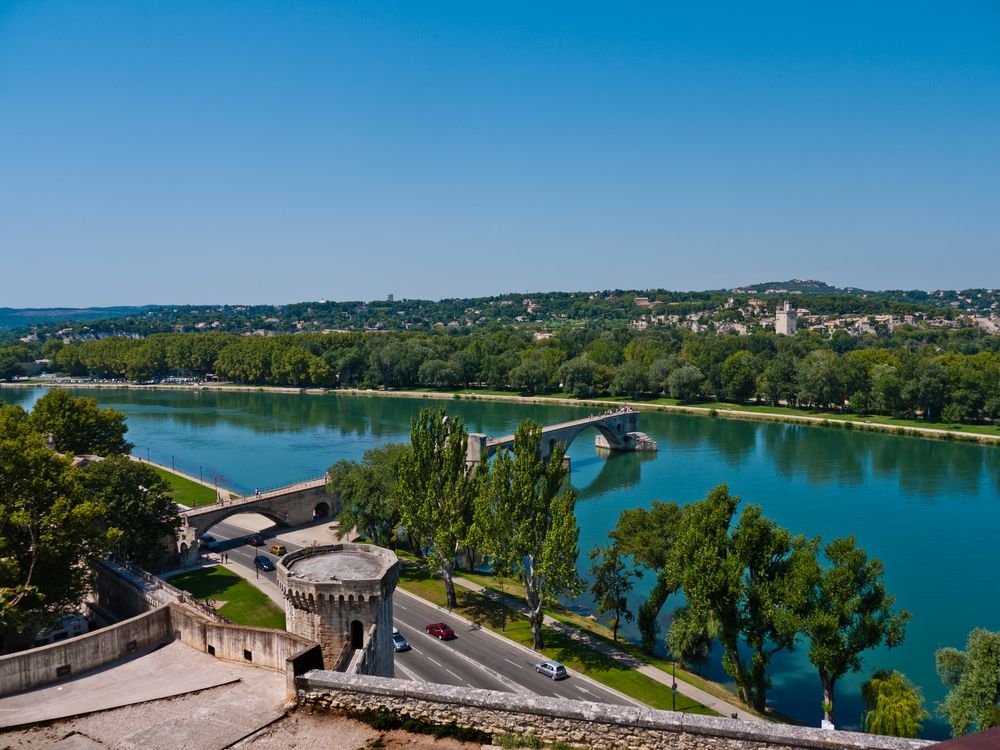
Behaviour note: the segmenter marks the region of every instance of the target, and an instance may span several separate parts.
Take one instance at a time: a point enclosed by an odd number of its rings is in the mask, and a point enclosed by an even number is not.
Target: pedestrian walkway
[[[275,681],[267,670],[220,662],[176,640],[165,646],[128,659],[118,661],[73,678],[31,691],[0,699],[0,727],[7,728],[85,714],[204,690],[240,681],[248,681],[252,684],[265,684],[280,703],[283,675]]]
[[[565,624],[546,615],[543,624],[635,670],[656,681],[669,687],[672,682],[671,675],[607,643],[603,640],[580,628]],[[749,721],[762,722],[761,718],[734,704],[725,701],[689,683],[677,681],[677,692],[727,717],[735,714],[737,718]],[[502,595],[498,592],[486,588],[476,583],[460,577],[454,577],[455,584],[499,602]],[[503,596],[507,606],[527,615],[529,610],[526,605],[517,600]]]

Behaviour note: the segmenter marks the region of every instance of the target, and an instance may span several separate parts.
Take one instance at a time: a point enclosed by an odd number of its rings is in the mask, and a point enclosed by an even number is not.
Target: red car
[[[434,623],[426,626],[425,629],[428,634],[442,640],[450,640],[456,638],[454,631],[445,623]]]

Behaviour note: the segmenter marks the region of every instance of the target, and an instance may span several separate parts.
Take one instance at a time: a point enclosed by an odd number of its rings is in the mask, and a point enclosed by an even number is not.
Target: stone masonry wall
[[[383,709],[436,724],[454,723],[493,734],[508,733],[523,736],[533,733],[546,742],[562,741],[601,750],[914,750],[932,744],[924,740],[910,740],[840,731],[831,731],[780,724],[750,722],[642,708],[516,694],[314,670],[296,679],[298,704],[321,710],[352,711]]]
[[[111,626],[83,635],[55,643],[0,657],[0,697],[21,692],[75,676],[113,662],[154,645],[172,640],[170,613],[165,609],[147,612]]]

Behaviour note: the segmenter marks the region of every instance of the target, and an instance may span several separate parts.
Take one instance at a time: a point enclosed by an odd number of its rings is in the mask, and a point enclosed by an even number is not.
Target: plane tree
[[[811,599],[803,630],[809,641],[809,660],[818,670],[823,692],[824,719],[833,723],[836,684],[846,673],[860,671],[862,652],[884,644],[890,648],[900,644],[905,636],[905,625],[910,616],[907,611],[894,611],[895,597],[885,591],[883,579],[884,567],[878,559],[869,559],[865,551],[857,546],[853,535],[826,543],[824,550],[828,565],[818,571],[811,595]]]
[[[680,586],[673,553],[673,546],[683,524],[683,510],[675,503],[668,503],[656,500],[649,509],[641,507],[623,510],[610,536],[615,546],[622,554],[630,556],[640,571],[647,571],[656,577],[646,601],[638,607],[638,622],[643,649],[651,653],[655,647],[658,631],[658,617],[669,596],[677,591]]]
[[[589,571],[593,579],[590,587],[599,615],[611,615],[613,640],[617,641],[618,632],[621,621],[631,622],[634,616],[629,608],[627,596],[632,587],[632,572],[628,570],[619,551],[612,545],[603,548],[596,546],[589,555],[590,559],[596,561]]]
[[[327,491],[338,498],[341,507],[338,517],[341,527],[345,529],[357,528],[359,532],[376,544],[385,547],[395,549],[401,515],[396,488],[399,479],[400,467],[409,450],[406,445],[390,443],[384,446],[367,450],[360,462],[346,459],[336,462],[327,470]]]
[[[0,511],[0,614],[5,625],[41,624],[61,611],[79,603],[87,587],[90,562],[97,559],[121,534],[104,526],[102,504],[85,492],[70,461],[48,449],[41,435],[34,431],[27,415],[20,407],[0,407]]]
[[[154,469],[146,464],[136,462],[124,456],[112,456],[84,467],[81,473],[81,482],[90,499],[101,503],[104,524],[118,535],[114,548],[120,555],[141,565],[147,565],[161,560],[168,551],[167,545],[173,538],[180,525],[178,511],[167,484]]]
[[[747,505],[733,527],[740,499],[730,494],[726,485],[718,485],[702,500],[688,507],[683,528],[675,544],[680,582],[687,600],[686,622],[700,631],[710,630],[723,647],[723,667],[734,678],[739,698],[761,712],[765,709],[769,681],[767,670],[771,659],[777,651],[794,649],[807,608],[817,542],[790,533],[762,515],[759,506]]]
[[[936,667],[938,675],[949,691],[938,711],[950,722],[953,735],[962,735],[974,730],[981,731],[1000,725],[1000,632],[993,632],[977,627],[968,636],[966,650],[962,651],[949,647],[936,650]]]
[[[127,454],[133,446],[124,437],[128,429],[124,414],[114,409],[98,407],[96,400],[84,397],[75,397],[61,389],[52,389],[36,402],[30,416],[31,426],[38,434],[52,434],[56,450],[78,454],[94,454],[104,456],[115,454]]]

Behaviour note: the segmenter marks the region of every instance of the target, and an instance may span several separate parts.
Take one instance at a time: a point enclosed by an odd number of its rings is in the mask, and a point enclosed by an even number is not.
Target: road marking
[[[586,694],[591,695],[595,695],[591,691],[578,685],[574,685],[575,688],[580,691]]]
[[[427,659],[438,666],[443,668],[443,665],[432,657],[428,656]]]
[[[409,669],[396,661],[394,667],[397,672],[401,672],[411,681],[427,682],[425,679],[417,675]]]
[[[503,658],[504,661],[520,669],[523,669],[524,667],[523,665],[505,658]]]
[[[449,669],[445,669],[446,673],[447,672],[457,679],[458,679],[464,682],[464,678]],[[469,683],[464,683],[467,684]]]

